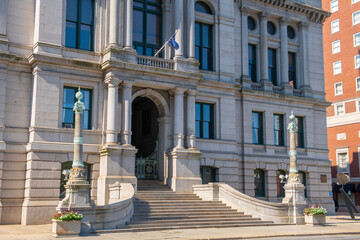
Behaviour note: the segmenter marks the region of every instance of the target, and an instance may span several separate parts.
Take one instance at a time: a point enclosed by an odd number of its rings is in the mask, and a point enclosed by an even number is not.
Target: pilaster
[[[175,51],[175,58],[178,57],[183,57],[183,49],[184,45],[182,41],[183,40],[184,22],[184,5],[183,0],[177,0],[175,1],[174,2],[174,21],[175,29],[177,32],[175,36],[175,41],[179,44],[179,48],[176,50]]]
[[[301,44],[300,45],[300,64],[302,82],[300,82],[300,88],[302,91],[302,96],[307,97],[312,97],[312,92],[310,84],[309,75],[309,70],[308,49],[308,24],[304,22],[302,22],[299,26],[299,39]]]
[[[0,0],[0,50],[8,52],[8,47],[7,30],[7,8],[8,0]]]
[[[175,148],[182,149],[184,148],[184,93],[185,89],[181,88],[176,88],[173,90],[174,94],[174,144]]]
[[[123,135],[122,144],[125,146],[131,146],[131,137],[132,133],[131,128],[132,105],[132,87],[133,83],[131,82],[123,82],[122,89],[122,137]]]
[[[261,82],[269,82],[268,73],[268,46],[267,31],[267,27],[268,17],[266,13],[265,12],[261,12],[263,13],[260,13],[260,31],[261,47],[261,51],[260,56],[261,56],[260,60],[261,72]]]
[[[133,0],[126,0],[126,44],[125,49],[131,50],[133,49],[132,45],[133,39],[133,32],[132,34],[133,28]]]
[[[118,108],[117,103],[118,105],[118,86],[121,81],[113,74],[112,73],[108,73],[105,79],[105,83],[107,84],[108,88],[108,93],[107,98],[108,96],[107,107],[107,119],[106,140],[106,144],[109,145],[117,145],[118,125],[117,127]]]
[[[110,11],[109,30],[109,45],[113,45],[118,46],[119,44],[119,8],[120,4],[119,1],[121,0],[110,0]]]
[[[189,36],[188,37],[188,57],[194,59],[195,59],[195,0],[187,0],[187,27]]]
[[[195,147],[195,138],[196,140],[195,131],[195,100],[196,90],[190,89],[188,90],[187,91],[187,115],[186,113],[187,118],[187,122],[186,127],[187,125],[186,133],[187,141],[186,146],[189,148],[194,149]]]
[[[281,75],[280,77],[282,90],[284,94],[288,95],[292,94],[292,90],[290,85],[289,83],[288,68],[289,64],[288,59],[288,47],[287,26],[288,19],[284,18],[280,18],[280,41],[281,39],[280,46],[280,61],[281,63],[280,67]]]

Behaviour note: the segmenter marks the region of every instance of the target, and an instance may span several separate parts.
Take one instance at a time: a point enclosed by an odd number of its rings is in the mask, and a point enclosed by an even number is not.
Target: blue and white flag
[[[176,31],[173,35],[168,41],[174,48],[176,50],[180,49],[179,48],[179,44],[176,42],[174,36],[175,38],[176,33]]]

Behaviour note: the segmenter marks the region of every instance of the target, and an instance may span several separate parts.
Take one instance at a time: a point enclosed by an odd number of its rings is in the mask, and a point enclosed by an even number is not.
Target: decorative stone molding
[[[346,133],[340,133],[338,135],[337,133],[337,138],[338,142],[340,140],[346,140]]]

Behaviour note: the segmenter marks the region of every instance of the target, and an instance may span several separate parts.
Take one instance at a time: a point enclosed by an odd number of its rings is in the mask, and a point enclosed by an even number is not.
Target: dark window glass
[[[202,180],[202,184],[208,184],[210,182],[217,182],[216,176],[217,174],[217,168],[216,168],[209,166],[200,166],[200,171]]]
[[[78,90],[78,88],[70,87],[64,87],[63,98],[62,125],[63,127],[74,128],[75,116],[73,109],[74,104],[77,100],[75,97],[75,95]],[[82,102],[83,102],[85,106],[85,110],[83,112],[83,129],[91,129],[91,118],[92,94],[92,90],[88,89],[81,89],[82,94],[83,92],[83,97]]]
[[[274,122],[274,145],[279,146],[284,146],[284,136],[283,127],[284,129],[283,122],[283,115],[278,114],[274,114],[273,118]]]
[[[212,104],[200,103],[196,103],[195,107],[196,133],[196,137],[200,138],[213,139],[214,137],[214,105]]]
[[[252,112],[252,130],[253,144],[263,144],[263,127],[262,112]]]
[[[307,194],[306,181],[306,173],[303,171],[299,171],[299,175],[300,181],[305,187],[304,193],[304,197],[307,198]]]
[[[256,45],[249,44],[248,46],[248,50],[249,72],[249,77],[251,78],[252,82],[256,82],[257,78],[256,63],[257,59],[256,58]]]
[[[290,26],[288,26],[287,29],[287,34],[288,38],[293,39],[295,38],[295,30]]]
[[[276,50],[274,49],[270,49],[269,47],[268,52],[268,73],[269,81],[273,83],[273,85],[277,86],[277,78],[276,61],[277,63],[276,54]]]
[[[92,50],[93,46],[93,25],[94,13],[93,0],[67,0],[66,15],[66,28],[65,45],[68,47],[81,49],[88,50]]]
[[[265,197],[265,175],[264,170],[260,169],[255,169],[254,171],[254,175],[255,193],[255,197]]]
[[[276,28],[275,24],[269,21],[268,23],[267,21],[267,31],[270,35],[274,35],[276,32]]]
[[[65,198],[66,194],[65,184],[67,183],[67,180],[65,180],[65,175],[63,174],[61,174],[61,179],[60,184],[61,182],[60,189],[60,197],[61,199]],[[84,162],[84,166],[85,174],[84,172],[85,180],[88,181],[91,185],[91,165],[87,163]],[[73,162],[72,161],[68,161],[61,164],[61,173],[65,170],[70,170],[72,167]],[[90,190],[89,193],[90,195]]]
[[[303,117],[300,117],[296,116],[295,121],[297,125],[296,140],[296,147],[300,148],[304,148],[305,147],[304,142],[304,132]]]
[[[133,0],[133,46],[136,50],[139,55],[151,56],[155,55],[157,49],[160,49],[162,40],[162,14],[161,1],[155,0]]]
[[[289,52],[288,55],[289,66],[288,71],[289,81],[290,85],[294,88],[296,88],[296,57],[295,53],[293,53]]]
[[[200,63],[200,69],[207,70],[212,70],[212,26],[207,24],[201,23],[196,22],[195,29],[196,33],[195,46],[196,52],[195,56],[196,58]]]
[[[206,3],[199,1],[195,3],[195,10],[199,12],[210,14],[212,14],[212,10],[210,8]]]
[[[255,20],[251,17],[250,16],[247,18],[248,22],[248,29],[251,30],[255,30],[256,28],[256,24]]]
[[[285,190],[284,188],[285,182],[282,182],[280,178],[280,174],[281,175],[285,176],[286,174],[287,173],[283,170],[277,170],[276,173],[276,177],[277,193],[277,197],[285,197]]]

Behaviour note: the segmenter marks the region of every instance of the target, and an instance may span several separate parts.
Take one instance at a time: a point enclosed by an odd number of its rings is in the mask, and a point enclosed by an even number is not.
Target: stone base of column
[[[106,145],[101,148],[100,153],[100,175],[98,179],[97,194],[97,205],[104,205],[108,204],[109,198],[109,185],[114,184],[117,182],[122,183],[131,183],[134,187],[136,191],[137,187],[137,179],[135,175],[135,155],[137,151],[134,146],[116,146]]]
[[[293,87],[288,83],[283,82],[282,84],[281,82],[282,93],[285,95],[293,95]]]
[[[300,225],[305,224],[303,209],[306,207],[307,203],[305,199],[304,192],[305,186],[298,181],[291,181],[291,178],[288,183],[284,185],[285,192],[285,196],[282,202],[291,205],[289,212],[289,217],[290,223],[292,223]]]
[[[193,191],[192,185],[197,185],[202,183],[200,175],[200,157],[202,153],[196,149],[192,150],[179,149],[175,149],[169,154],[171,157],[171,164],[172,168],[168,171],[172,171],[171,178],[170,184],[172,189],[173,190],[179,193],[192,193]]]
[[[242,75],[241,80],[241,82],[242,88],[247,89],[251,89],[251,86],[252,82],[249,76],[247,75]]]
[[[308,98],[312,98],[312,91],[311,87],[307,85],[304,85],[300,87],[301,92],[301,96],[304,97]]]
[[[130,63],[137,63],[137,54],[135,50],[131,48],[131,49],[120,48],[119,46],[110,45],[105,49],[103,57],[103,62],[109,61],[109,60],[125,62]]]
[[[199,72],[199,68],[200,64],[195,58],[186,58],[177,56],[174,58],[174,62],[175,64],[174,69],[178,71],[192,72],[194,73]]]
[[[59,203],[58,199],[48,200],[43,201],[36,199],[32,200],[28,199],[25,199],[22,206],[21,213],[21,225],[47,224],[51,223],[51,220],[53,216],[56,212],[55,210]]]
[[[56,209],[61,210],[71,208],[79,208],[88,207],[91,205],[90,198],[90,185],[87,181],[78,179],[74,180],[69,180],[65,186],[66,191],[66,195],[64,199],[58,203],[58,208]]]
[[[267,92],[271,92],[273,91],[272,86],[273,88],[273,84],[267,79],[261,79],[261,84],[263,91]]]

